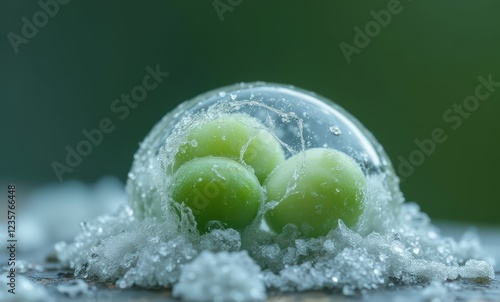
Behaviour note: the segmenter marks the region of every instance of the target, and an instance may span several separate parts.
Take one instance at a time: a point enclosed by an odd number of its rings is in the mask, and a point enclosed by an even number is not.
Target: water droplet
[[[226,92],[222,91],[218,93],[219,97],[224,97],[226,94]]]
[[[337,136],[341,135],[341,131],[338,126],[331,126],[329,129],[331,133],[335,135],[336,136]]]
[[[237,96],[237,94],[235,93],[231,93],[230,96],[231,100],[235,100]]]
[[[196,147],[197,145],[197,141],[196,140],[192,140],[191,139],[190,144],[192,147]]]

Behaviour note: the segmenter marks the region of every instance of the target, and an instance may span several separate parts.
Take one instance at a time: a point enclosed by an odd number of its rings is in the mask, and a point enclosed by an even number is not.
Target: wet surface
[[[58,285],[71,283],[74,278],[72,270],[62,268],[58,265],[48,265],[43,272],[30,272],[26,274],[32,280],[45,286],[56,301],[93,301],[100,302],[123,301],[129,302],[156,301],[179,301],[171,297],[171,291],[165,289],[147,290],[138,288],[126,289],[119,289],[112,283],[102,283],[87,280],[91,288],[89,294],[82,294],[73,298],[58,292],[56,288]],[[302,302],[352,301],[422,301],[422,293],[428,284],[410,286],[395,286],[363,293],[359,292],[351,296],[345,296],[340,293],[330,292],[280,293],[270,293],[267,301],[280,302]],[[450,300],[469,301],[500,301],[500,273],[496,272],[496,280],[477,282],[466,280],[460,280],[444,284]]]

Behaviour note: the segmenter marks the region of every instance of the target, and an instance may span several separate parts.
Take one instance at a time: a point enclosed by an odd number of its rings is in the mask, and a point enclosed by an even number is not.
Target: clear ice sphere
[[[390,227],[398,213],[400,203],[404,202],[399,187],[399,182],[388,156],[378,141],[356,118],[332,101],[309,91],[299,89],[293,86],[261,82],[236,84],[210,91],[182,103],[175,109],[167,114],[154,127],[141,144],[135,156],[131,170],[128,175],[127,188],[129,203],[138,219],[150,216],[160,217],[168,215],[165,209],[171,204],[167,189],[171,176],[165,172],[172,169],[174,158],[181,144],[186,142],[187,131],[201,119],[210,119],[226,113],[245,113],[261,121],[275,137],[280,140],[287,158],[301,151],[316,147],[334,148],[351,156],[361,167],[367,182],[367,191],[365,195],[365,210],[355,230],[362,234],[367,234],[373,231],[383,231]]]

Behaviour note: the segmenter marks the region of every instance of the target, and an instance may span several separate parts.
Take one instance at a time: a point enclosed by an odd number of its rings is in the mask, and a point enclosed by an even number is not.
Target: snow
[[[245,251],[232,253],[226,252],[213,253],[208,251],[203,251],[194,261],[186,265],[182,271],[179,282],[174,286],[173,291],[174,297],[178,297],[189,301],[209,301],[226,302],[263,301],[266,297],[266,291],[260,275],[260,268],[248,255]]]

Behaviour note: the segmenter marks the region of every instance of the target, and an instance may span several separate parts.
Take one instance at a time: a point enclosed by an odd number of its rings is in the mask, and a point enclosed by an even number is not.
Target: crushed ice
[[[483,254],[477,236],[472,233],[466,233],[460,242],[442,236],[415,203],[404,203],[399,214],[393,222],[393,227],[384,232],[373,232],[364,236],[348,228],[340,221],[337,229],[332,230],[326,237],[303,239],[293,225],[287,226],[281,235],[273,236],[261,230],[241,234],[233,229],[215,229],[211,232],[203,235],[188,231],[189,220],[158,221],[158,218],[136,219],[128,206],[123,206],[117,213],[100,217],[94,221],[82,224],[82,230],[72,243],[57,243],[56,250],[60,260],[71,266],[79,277],[92,277],[102,280],[116,280],[118,287],[125,288],[135,285],[150,288],[160,287],[174,288],[175,295],[191,300],[212,299],[221,295],[219,301],[245,301],[262,300],[266,295],[266,289],[284,291],[301,291],[319,289],[338,289],[348,295],[360,289],[371,289],[398,284],[412,284],[434,281],[439,282],[461,278],[484,280],[494,278],[493,261]],[[208,288],[212,296],[205,295]]]
[[[207,251],[203,251],[195,260],[185,266],[181,273],[179,282],[173,287],[173,295],[189,301],[216,301],[225,302],[260,301],[266,298],[264,285],[261,280],[260,272],[260,268],[248,255],[246,251],[236,252],[224,252],[214,253]]]

